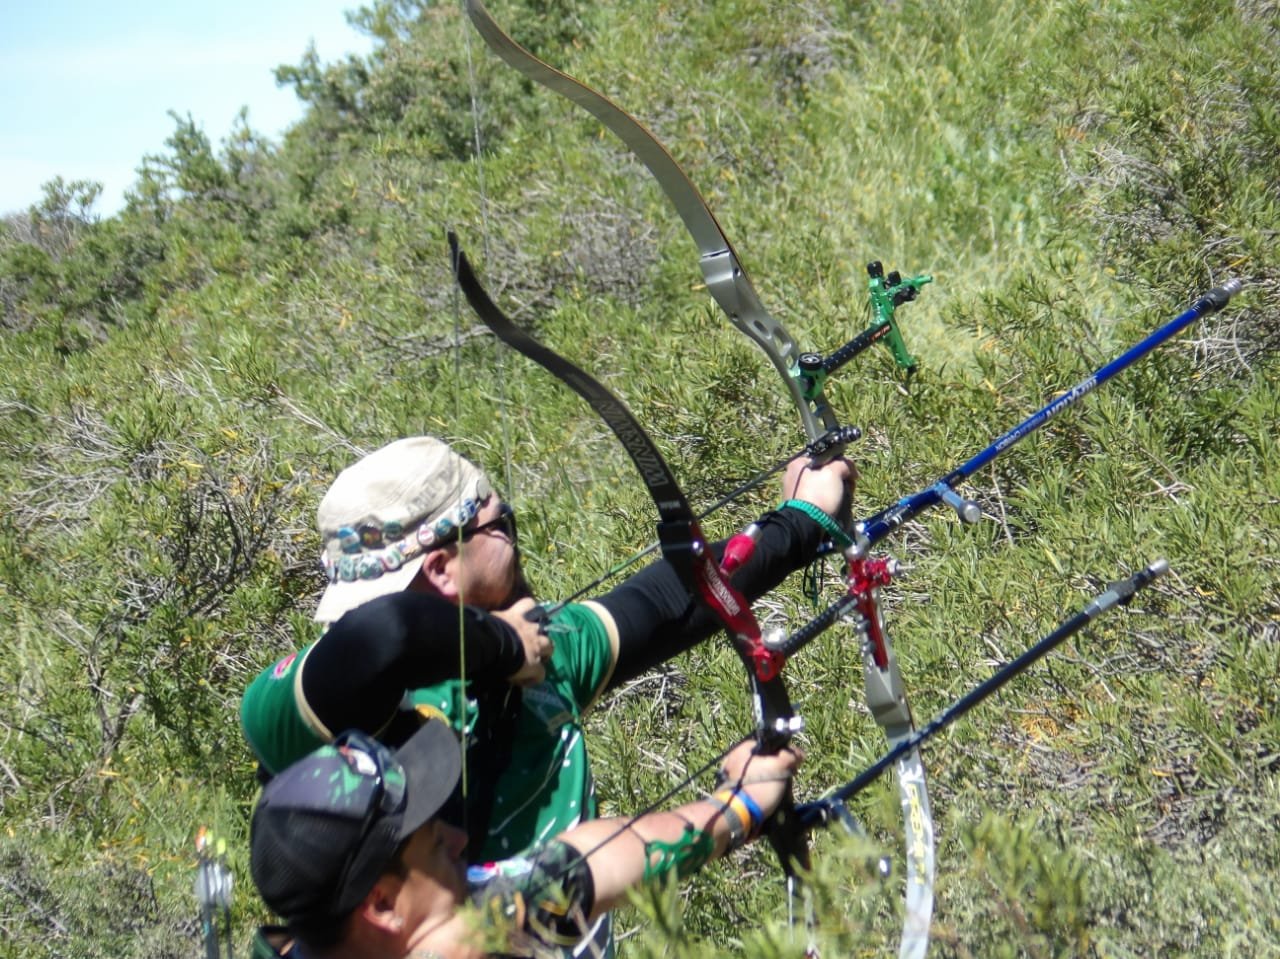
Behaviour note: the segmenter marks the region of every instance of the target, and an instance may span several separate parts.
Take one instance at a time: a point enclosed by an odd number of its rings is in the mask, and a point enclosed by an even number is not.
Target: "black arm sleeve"
[[[670,563],[659,560],[627,579],[598,600],[612,615],[619,632],[619,658],[607,688],[614,688],[686,650],[715,633],[721,625],[713,612],[697,599],[691,597]],[[732,584],[751,602],[778,585],[788,574],[811,561],[827,534],[817,522],[797,509],[772,511],[757,521],[762,530],[752,559],[734,574]],[[723,551],[724,542],[712,544],[717,560]]]
[[[419,593],[400,592],[375,599],[341,616],[312,647],[302,668],[301,686],[308,705],[330,730],[357,728],[376,731],[393,716],[406,690],[460,677],[464,654],[467,678],[490,686],[504,681],[524,664],[525,653],[519,637],[511,627],[485,612],[469,607],[460,608],[443,599]]]

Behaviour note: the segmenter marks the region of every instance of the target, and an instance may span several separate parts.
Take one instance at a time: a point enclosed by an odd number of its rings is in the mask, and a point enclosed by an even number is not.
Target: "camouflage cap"
[[[347,732],[284,770],[267,784],[255,808],[251,826],[251,872],[263,900],[292,926],[330,926],[345,919],[373,887],[404,841],[439,812],[454,792],[461,774],[460,744],[449,726],[441,720],[430,720],[395,752],[360,732]]]

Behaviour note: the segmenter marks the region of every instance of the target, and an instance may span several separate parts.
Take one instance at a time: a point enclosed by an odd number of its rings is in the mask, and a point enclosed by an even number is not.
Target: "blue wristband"
[[[737,797],[746,808],[751,818],[751,827],[748,834],[751,838],[758,835],[763,825],[764,817],[760,808],[744,789],[737,789],[736,793]]]

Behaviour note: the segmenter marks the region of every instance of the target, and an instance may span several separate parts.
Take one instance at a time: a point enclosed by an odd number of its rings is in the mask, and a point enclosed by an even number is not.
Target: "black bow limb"
[[[767,647],[749,604],[718,566],[685,495],[655,444],[624,403],[585,371],[536,340],[504,314],[481,284],[452,230],[448,237],[455,277],[464,295],[481,320],[503,341],[556,376],[589,403],[623,445],[640,474],[659,512],[658,535],[663,557],[669,561],[688,590],[711,609],[723,625],[748,674],[756,726],[756,737],[762,752],[771,753],[783,748],[803,724],[793,709],[781,675],[783,656]],[[798,868],[809,868],[807,837],[792,814],[794,799],[789,789],[767,827],[768,838],[781,859],[790,889],[794,889]]]

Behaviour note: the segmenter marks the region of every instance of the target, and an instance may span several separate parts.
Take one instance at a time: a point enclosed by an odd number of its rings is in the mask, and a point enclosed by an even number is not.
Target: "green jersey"
[[[498,778],[487,839],[482,848],[468,854],[471,861],[505,860],[596,815],[594,790],[581,725],[582,714],[603,688],[611,672],[613,656],[609,638],[599,617],[586,605],[569,605],[558,612],[548,627],[555,646],[543,684],[522,689],[522,711],[514,733],[510,763]],[[468,732],[475,722],[475,701],[468,701],[466,719],[460,718],[461,681],[452,680],[410,692],[409,699],[414,707],[426,706],[443,714],[460,734]]]
[[[555,645],[544,683],[521,690],[521,714],[516,724],[509,765],[498,779],[488,835],[481,848],[468,852],[472,861],[501,860],[522,852],[595,815],[595,796],[581,726],[582,713],[600,693],[609,677],[615,657],[604,623],[588,604],[572,604],[557,611],[548,628]],[[306,702],[299,679],[310,648],[284,658],[261,673],[248,687],[241,704],[241,724],[252,748],[268,771],[276,772],[343,732],[329,729]],[[477,702],[464,699],[461,680],[453,679],[406,692],[405,705],[443,715],[461,736],[466,736],[477,722]]]

